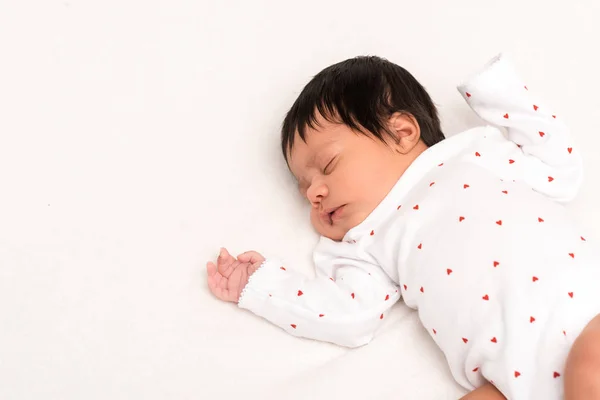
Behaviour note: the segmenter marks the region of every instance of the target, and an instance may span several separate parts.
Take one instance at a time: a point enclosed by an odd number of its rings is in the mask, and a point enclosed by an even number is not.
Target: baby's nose
[[[309,200],[313,206],[318,206],[321,202],[328,194],[328,188],[324,183],[320,182],[321,183],[313,183],[309,188],[307,192],[307,196]]]

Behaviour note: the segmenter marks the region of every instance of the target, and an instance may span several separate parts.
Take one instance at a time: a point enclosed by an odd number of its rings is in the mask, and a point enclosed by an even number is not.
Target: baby
[[[445,139],[434,104],[421,84],[404,68],[377,57],[357,57],[326,68],[308,83],[286,116],[282,129],[282,151],[303,195],[312,204],[311,223],[322,237],[314,253],[316,279],[310,279],[277,262],[251,250],[234,258],[223,248],[216,263],[207,264],[209,289],[221,300],[235,302],[294,335],[354,347],[369,343],[394,303],[402,297],[406,305],[417,310],[422,324],[444,353],[456,382],[472,391],[464,399],[600,399],[600,264],[589,243],[561,204],[574,198],[582,181],[582,161],[563,122],[530,93],[509,61],[501,54],[458,89],[468,104],[490,126],[478,127]]]

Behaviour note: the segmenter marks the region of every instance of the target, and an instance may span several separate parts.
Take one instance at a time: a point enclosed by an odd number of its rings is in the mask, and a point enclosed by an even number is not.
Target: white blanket
[[[317,239],[309,226],[307,210],[296,191],[280,154],[278,132],[282,118],[303,85],[324,66],[360,54],[378,54],[404,66],[420,79],[439,105],[445,132],[452,134],[479,123],[453,88],[472,70],[501,50],[510,54],[531,86],[570,122],[575,140],[582,146],[587,170],[585,189],[570,209],[596,239],[600,239],[600,191],[597,184],[600,174],[599,62],[595,53],[600,7],[596,0],[578,0],[560,8],[538,1],[507,0],[496,4],[474,0],[409,2],[385,1],[203,1],[31,0],[0,3],[0,399],[338,399],[455,399],[464,392],[452,381],[443,356],[420,326],[414,312],[398,304],[375,341],[357,351],[294,338],[249,313],[214,299],[206,288],[204,265],[224,245],[235,253],[253,249],[285,260],[290,266],[311,273],[310,252]]]

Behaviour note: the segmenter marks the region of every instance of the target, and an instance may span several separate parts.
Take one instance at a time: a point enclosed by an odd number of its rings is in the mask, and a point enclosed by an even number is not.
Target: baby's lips
[[[321,212],[319,214],[319,219],[320,217],[321,221],[328,223],[331,223],[331,217],[329,213]]]
[[[340,206],[336,207],[331,207],[320,211],[319,213],[320,217],[325,219],[329,219],[332,213],[336,211]]]

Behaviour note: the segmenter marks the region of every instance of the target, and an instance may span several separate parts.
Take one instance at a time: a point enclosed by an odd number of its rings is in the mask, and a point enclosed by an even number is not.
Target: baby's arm
[[[239,295],[239,307],[247,309],[277,325],[292,335],[329,342],[348,347],[357,347],[368,343],[385,318],[387,312],[400,296],[396,286],[380,267],[364,261],[316,252],[315,257],[317,276],[313,280],[283,265],[277,260],[265,260],[257,270],[250,273],[248,282]],[[217,268],[213,264],[208,274]]]
[[[534,97],[518,75],[513,66],[504,56],[500,55],[490,62],[483,71],[458,88],[460,92],[472,109],[484,120],[507,129],[508,138],[518,145],[502,161],[502,169],[511,168],[534,189],[558,201],[569,202],[576,194],[582,181],[582,161],[577,149],[573,146],[568,128],[561,119]]]

